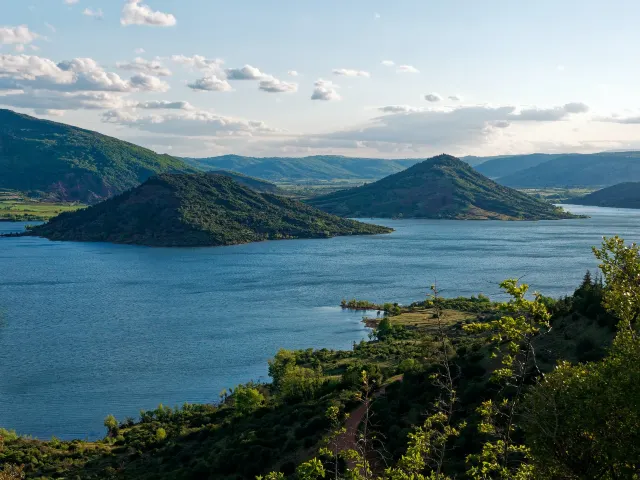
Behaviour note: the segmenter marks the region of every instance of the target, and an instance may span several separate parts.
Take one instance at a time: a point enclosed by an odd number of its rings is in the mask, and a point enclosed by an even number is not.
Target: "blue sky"
[[[234,153],[260,156],[326,154],[379,157],[423,157],[439,153],[486,155],[512,153],[619,150],[640,147],[640,101],[636,99],[640,73],[636,47],[640,43],[639,2],[582,0],[521,2],[506,0],[293,1],[131,0],[0,0],[0,105],[37,116],[82,126],[166,152],[180,155],[205,156]]]

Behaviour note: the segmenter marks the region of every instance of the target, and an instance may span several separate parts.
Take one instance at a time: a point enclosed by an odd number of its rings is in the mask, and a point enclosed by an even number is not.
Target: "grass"
[[[0,191],[0,221],[46,221],[64,212],[74,211],[84,207],[84,205],[77,203],[55,203],[29,198],[19,192],[7,191]]]
[[[524,188],[522,189],[517,189],[523,192],[554,203],[561,203],[565,200],[584,196],[591,193],[597,189],[591,188]]]

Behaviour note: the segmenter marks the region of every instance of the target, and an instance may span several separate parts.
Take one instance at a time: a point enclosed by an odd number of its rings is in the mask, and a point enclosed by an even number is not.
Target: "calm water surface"
[[[397,220],[376,221],[396,229],[395,234],[379,236],[269,242],[218,248],[169,249],[84,243],[60,243],[34,238],[0,239],[0,426],[42,438],[94,438],[104,435],[103,418],[111,412],[121,419],[158,405],[216,401],[220,390],[251,379],[266,380],[266,361],[280,348],[322,347],[344,349],[368,335],[360,321],[362,314],[336,308],[343,296],[406,303],[423,298],[427,286],[437,279],[446,296],[484,293],[498,299],[498,281],[516,275],[547,295],[559,296],[572,292],[586,270],[597,266],[589,248],[606,235],[618,234],[630,241],[640,241],[640,210],[569,207],[573,212],[591,215],[590,219],[532,222]],[[0,232],[21,231],[23,224],[0,223]]]

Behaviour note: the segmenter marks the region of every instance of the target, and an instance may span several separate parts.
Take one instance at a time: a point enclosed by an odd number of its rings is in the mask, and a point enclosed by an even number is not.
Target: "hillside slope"
[[[474,167],[477,171],[490,178],[494,179],[506,176],[536,166],[540,164],[559,157],[559,155],[539,154],[532,154],[528,155],[519,155],[503,156],[490,159]]]
[[[567,204],[585,205],[607,207],[640,209],[640,182],[625,182],[597,191],[585,196],[565,200]]]
[[[548,161],[500,178],[500,183],[507,186],[525,188],[578,187],[602,187],[630,181],[640,181],[640,152],[614,152],[584,155],[578,154],[562,155]]]
[[[253,177],[236,172],[223,170],[213,170],[206,173],[226,176],[232,179],[238,183],[261,193],[283,194],[284,192],[275,184],[259,178]]]
[[[0,188],[29,192],[42,192],[51,197],[64,201],[78,201],[86,203],[93,203],[122,192],[139,184],[154,174],[169,172],[187,172],[195,171],[181,160],[167,155],[160,155],[141,147],[91,131],[59,123],[37,119],[8,110],[0,109]]]
[[[140,186],[99,204],[80,211],[59,215],[46,224],[33,228],[29,234],[56,240],[95,241],[156,246],[214,246],[238,244],[273,239],[298,238],[318,238],[345,235],[389,233],[391,229],[344,219],[325,213],[297,201],[269,194],[262,194],[241,185],[226,176],[203,174],[164,174],[152,177]]]
[[[332,214],[351,217],[399,217],[420,218],[529,220],[566,218],[570,216],[550,204],[509,188],[501,186],[480,174],[467,164],[456,158],[448,155],[440,155],[416,165],[402,172],[364,186],[310,199],[308,203]]]
[[[364,179],[375,180],[403,170],[419,161],[418,159],[389,160],[370,158],[354,158],[338,156],[313,156],[301,158],[278,157],[262,158],[227,155],[217,157],[194,159],[185,159],[190,165],[203,170],[229,170],[271,181],[282,182],[350,180]]]

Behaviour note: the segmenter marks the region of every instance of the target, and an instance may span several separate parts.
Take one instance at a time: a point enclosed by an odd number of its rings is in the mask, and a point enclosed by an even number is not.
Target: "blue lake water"
[[[267,380],[267,360],[281,347],[346,349],[367,335],[359,312],[343,312],[338,306],[343,297],[406,303],[421,299],[435,279],[447,297],[483,293],[499,299],[498,282],[506,277],[519,277],[547,295],[558,296],[571,293],[587,269],[597,267],[589,247],[599,244],[602,236],[617,234],[630,241],[640,241],[640,210],[569,207],[573,212],[591,215],[589,219],[531,222],[400,220],[377,220],[397,230],[390,235],[268,242],[217,248],[165,249],[90,243],[53,242],[36,238],[0,238],[0,426],[41,438],[94,438],[104,435],[103,418],[111,413],[122,419],[158,405],[216,401],[221,389],[251,380]],[[24,224],[0,223],[0,232],[20,231]]]

